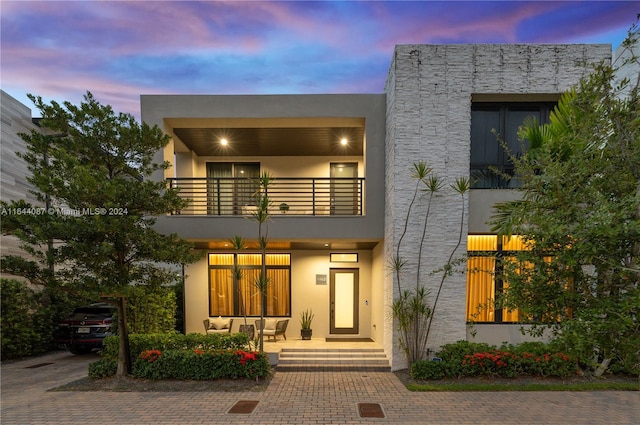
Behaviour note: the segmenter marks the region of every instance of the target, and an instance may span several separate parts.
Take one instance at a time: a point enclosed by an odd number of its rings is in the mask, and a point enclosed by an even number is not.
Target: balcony
[[[521,181],[515,175],[515,169],[513,165],[495,164],[472,164],[470,168],[470,173],[472,184],[471,189],[510,189],[522,187]]]
[[[268,213],[296,216],[363,216],[364,178],[350,178],[276,178],[268,189],[268,195],[273,209]],[[247,178],[168,178],[170,187],[179,189],[180,196],[190,200],[189,206],[173,214],[177,215],[242,216],[248,216],[255,212],[255,195],[258,189],[257,181]]]

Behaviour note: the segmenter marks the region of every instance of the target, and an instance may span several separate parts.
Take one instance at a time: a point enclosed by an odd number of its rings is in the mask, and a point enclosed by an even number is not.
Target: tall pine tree
[[[36,188],[34,192],[41,204],[38,209],[24,201],[2,202],[2,232],[19,238],[28,256],[7,256],[2,259],[2,271],[26,277],[33,283],[59,290],[81,293],[92,298],[106,293],[121,301],[121,296],[130,284],[175,283],[176,273],[171,266],[194,262],[197,258],[191,244],[174,235],[160,234],[154,230],[155,217],[185,208],[185,201],[163,181],[155,181],[149,178],[153,173],[170,167],[169,163],[154,163],[154,154],[168,143],[168,137],[159,128],[137,123],[132,115],[114,112],[111,107],[102,105],[88,92],[79,107],[68,102],[46,104],[41,97],[29,95],[42,117],[40,124],[44,130],[21,135],[27,146],[27,152],[22,155],[32,175],[27,180]],[[124,313],[121,309],[119,324],[121,345],[118,374],[123,375],[130,370]]]

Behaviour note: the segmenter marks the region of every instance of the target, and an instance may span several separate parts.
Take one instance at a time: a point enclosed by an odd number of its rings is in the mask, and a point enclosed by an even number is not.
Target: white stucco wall
[[[269,172],[274,177],[330,177],[330,163],[335,162],[350,162],[358,164],[358,176],[365,177],[363,158],[355,156],[328,157],[314,156],[298,156],[294,157],[278,156],[268,156],[256,157],[244,156],[240,157],[236,156],[220,157],[199,157],[192,153],[181,153],[176,155],[178,158],[177,165],[180,171],[176,174],[180,177],[206,177],[206,164],[209,162],[236,162],[241,163],[256,162],[260,163],[261,171]],[[181,163],[186,162],[186,167]]]
[[[382,323],[380,320],[383,302],[381,295],[382,276],[380,255],[374,260],[374,251],[348,251],[358,253],[358,263],[333,263],[329,261],[329,251],[300,250],[291,252],[291,320],[287,329],[287,338],[300,338],[299,316],[301,312],[310,307],[315,315],[312,327],[314,338],[324,338],[330,336],[329,321],[329,276],[331,268],[359,268],[359,333],[349,337],[382,338],[381,334],[373,324]],[[209,316],[209,281],[207,260],[206,256],[197,263],[187,266],[185,271],[186,333],[196,332],[201,334],[204,330],[202,321]],[[327,282],[324,286],[316,284],[316,278],[318,274],[327,276]],[[232,329],[235,332],[243,321],[242,317],[236,317]],[[251,325],[256,318],[247,318]]]

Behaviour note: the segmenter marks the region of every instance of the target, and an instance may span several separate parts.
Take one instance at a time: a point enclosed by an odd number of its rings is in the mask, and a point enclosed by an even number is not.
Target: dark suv
[[[114,317],[116,309],[113,305],[106,303],[98,303],[76,308],[72,314],[60,322],[55,338],[56,344],[67,348],[74,354],[86,354],[97,348],[102,348],[104,338],[114,333]]]

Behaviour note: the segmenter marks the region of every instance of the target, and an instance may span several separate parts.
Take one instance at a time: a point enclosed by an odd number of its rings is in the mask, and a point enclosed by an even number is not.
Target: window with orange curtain
[[[469,256],[467,263],[467,321],[478,322],[494,322],[495,318],[495,310],[494,306],[495,298],[495,268],[496,258],[485,256]]]
[[[521,237],[516,235],[500,238],[496,235],[468,235],[467,286],[466,315],[468,322],[485,323],[502,323],[517,322],[520,318],[517,310],[496,309],[495,300],[508,286],[508,282],[502,281],[501,274],[503,263],[509,253],[527,249]]]
[[[262,254],[215,254],[211,253],[209,257],[209,285],[210,291],[209,304],[210,316],[260,316],[262,304],[260,294],[256,283],[260,276],[262,265]],[[266,293],[266,309],[265,316],[290,316],[291,281],[290,254],[266,254],[266,267],[269,280]],[[233,270],[235,264],[242,270],[240,279],[234,277]]]

